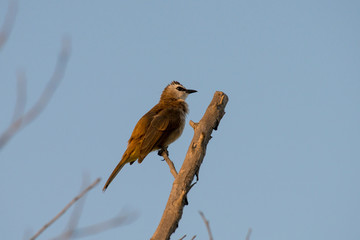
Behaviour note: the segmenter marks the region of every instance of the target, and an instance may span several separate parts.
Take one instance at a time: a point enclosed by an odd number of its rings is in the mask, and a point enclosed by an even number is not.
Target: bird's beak
[[[187,89],[184,91],[188,94],[194,93],[198,91],[190,89],[189,89]]]

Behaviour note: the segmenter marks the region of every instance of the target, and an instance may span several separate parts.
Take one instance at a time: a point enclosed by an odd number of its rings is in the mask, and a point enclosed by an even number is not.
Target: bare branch
[[[126,214],[121,212],[118,216],[113,218],[93,225],[86,227],[76,229],[71,233],[73,238],[78,238],[90,236],[103,232],[116,227],[122,226],[126,224],[130,224],[131,223],[137,219],[138,215],[137,213]],[[63,240],[69,233],[66,232],[57,237],[52,239],[53,240]]]
[[[204,212],[199,211],[199,213],[201,216],[206,226],[209,236],[209,240],[213,240],[213,238],[209,223],[209,222],[205,217],[203,213]]]
[[[5,17],[4,22],[0,30],[0,51],[7,41],[8,38],[13,28],[14,23],[16,18],[18,7],[18,1],[16,0],[10,0],[9,3],[7,12]]]
[[[161,156],[163,156],[170,169],[170,171],[172,174],[174,178],[175,179],[178,175],[178,173],[173,162],[172,162],[168,156],[168,152],[167,150],[165,151],[161,151]],[[188,205],[188,201],[186,196],[184,200],[185,201],[185,205]],[[196,182],[191,185],[190,190],[196,183]]]
[[[176,178],[178,174],[175,167],[174,163],[172,162],[168,156],[167,152],[166,151],[162,151],[161,155],[165,160],[168,165],[169,165],[170,171],[172,174],[174,178]]]
[[[184,236],[179,239],[180,240],[186,239],[184,238],[188,235],[185,234]]]
[[[98,178],[90,185],[85,189],[71,201],[52,219],[41,228],[30,240],[34,240],[35,239],[45,230],[59,218],[75,203],[81,198],[88,192],[92,189],[99,183],[101,179],[99,178]]]
[[[195,128],[194,132],[194,136],[190,145],[183,164],[173,184],[171,192],[162,217],[156,230],[151,239],[155,240],[166,240],[170,239],[171,234],[175,231],[182,216],[183,209],[186,202],[186,196],[190,189],[193,179],[198,172],[204,158],[206,151],[206,147],[211,137],[211,134],[214,129],[218,127],[220,121],[225,113],[224,109],[228,101],[228,97],[222,92],[215,92],[214,96],[204,115]]]
[[[13,116],[12,122],[14,122],[23,115],[25,108],[27,95],[26,88],[26,79],[25,72],[23,71],[18,71],[17,76],[17,96],[16,103]]]
[[[250,237],[252,232],[252,228],[249,228],[246,236],[245,240],[250,240]]]
[[[70,40],[64,38],[62,45],[62,48],[60,53],[56,64],[55,69],[51,78],[38,100],[32,108],[27,112],[24,115],[20,116],[8,126],[8,127],[0,136],[0,149],[22,128],[31,122],[42,112],[49,102],[58,86],[63,77],[65,73],[66,66],[70,55]]]
[[[199,123],[192,122],[194,121],[190,120],[189,123],[191,127],[195,130],[198,124]]]
[[[84,197],[79,200],[76,204],[70,217],[69,220],[67,227],[67,229],[65,232],[63,239],[66,240],[70,239],[74,234],[76,228],[77,228],[82,212],[84,205],[85,205],[86,195]],[[83,177],[82,187],[81,185],[80,191],[83,191],[89,184],[89,177],[85,175]]]

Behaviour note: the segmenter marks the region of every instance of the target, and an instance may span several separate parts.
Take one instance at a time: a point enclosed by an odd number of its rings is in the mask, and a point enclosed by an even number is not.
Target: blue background
[[[198,211],[202,210],[208,219],[215,239],[244,239],[249,227],[253,228],[251,240],[360,239],[360,161],[360,1],[205,1],[201,0],[191,1],[49,1],[34,1],[20,1],[18,15],[10,38],[0,53],[0,131],[5,130],[11,120],[16,99],[16,70],[25,69],[28,91],[27,110],[35,103],[52,74],[64,34],[71,37],[72,51],[65,77],[45,111],[33,122],[14,136],[0,152],[0,239],[26,239],[61,210],[79,191],[84,174],[90,175],[92,180],[101,176],[102,182],[88,194],[79,225],[83,227],[112,218],[122,210],[139,215],[135,222],[86,239],[149,239],[158,225],[172,185],[173,178],[167,166],[156,153],[150,154],[142,164],[126,165],[105,194],[101,192],[102,185],[120,159],[136,121],[157,102],[164,87],[173,80],[179,81],[186,87],[199,90],[188,98],[190,112],[187,120],[199,121],[216,90],[224,91],[229,97],[225,115],[208,146],[207,153],[200,171],[200,180],[188,195],[190,205],[186,207],[178,228],[172,238],[178,239],[187,233],[189,240],[194,235],[199,239],[208,239],[207,231]],[[179,170],[193,134],[191,127],[187,123],[182,137],[169,148],[171,158]],[[38,239],[48,239],[62,233],[70,217],[68,212]],[[0,0],[0,23],[3,23],[9,1]]]

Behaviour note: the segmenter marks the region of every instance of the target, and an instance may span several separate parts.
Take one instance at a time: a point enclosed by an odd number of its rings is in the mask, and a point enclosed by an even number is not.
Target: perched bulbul
[[[140,164],[146,156],[151,152],[157,150],[166,150],[168,146],[181,136],[185,125],[185,119],[188,112],[188,106],[185,100],[188,95],[198,91],[187,89],[177,81],[172,81],[162,92],[159,103],[157,104],[139,120],[134,129],[128,142],[127,148],[123,155],[121,160],[111,174],[104,186],[103,191],[105,191],[109,185],[126,163],[133,164],[137,159]]]

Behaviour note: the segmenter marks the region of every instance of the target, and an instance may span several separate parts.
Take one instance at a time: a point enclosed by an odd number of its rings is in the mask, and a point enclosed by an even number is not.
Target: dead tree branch
[[[117,216],[115,217],[102,222],[98,223],[85,227],[79,228],[72,230],[71,234],[73,238],[78,238],[92,236],[111,229],[117,227],[132,223],[134,221],[138,218],[138,214],[136,212],[134,213],[121,213]],[[66,232],[57,237],[52,239],[53,240],[64,240],[69,234],[69,232]]]
[[[213,240],[213,238],[209,222],[205,217],[206,216],[202,213],[204,212],[199,211],[199,213],[201,216],[206,226],[209,236],[209,240]]]
[[[198,124],[191,124],[194,129],[194,136],[190,145],[183,164],[178,174],[173,183],[172,189],[162,217],[156,230],[151,239],[156,240],[169,240],[171,235],[175,231],[182,216],[182,214],[185,203],[186,196],[191,187],[194,177],[198,175],[199,169],[205,155],[208,142],[211,138],[211,134],[214,128],[216,130],[220,121],[225,113],[224,109],[228,101],[227,95],[222,92],[216,91],[214,96],[204,115]]]
[[[90,185],[85,189],[71,201],[52,219],[41,228],[30,240],[34,240],[45,230],[59,218],[75,203],[81,198],[89,191],[95,187],[100,181],[102,179],[98,178]]]
[[[252,232],[252,228],[249,228],[246,236],[245,240],[250,240],[250,237]]]
[[[71,48],[69,39],[64,39],[62,44],[62,48],[59,55],[53,74],[44,90],[38,100],[32,108],[24,114],[17,116],[19,109],[23,108],[26,101],[24,97],[20,96],[17,97],[18,101],[23,101],[22,103],[17,102],[14,113],[14,117],[16,117],[10,124],[6,130],[0,135],[0,149],[22,128],[27,125],[31,122],[42,112],[49,102],[57,88],[65,73],[66,67],[70,54],[70,50]],[[19,86],[20,85],[24,85],[26,81],[19,79],[22,77],[18,77],[18,94],[24,94],[24,86]]]
[[[26,92],[27,86],[27,82],[25,73],[22,71],[18,71],[17,76],[17,97],[14,111],[13,115],[12,122],[14,122],[18,119],[24,114],[26,104],[27,94],[27,90]]]
[[[167,151],[162,151],[161,155],[169,166],[171,174],[173,175],[174,179],[177,177],[178,173],[176,170],[174,163],[172,162],[168,156],[169,155],[165,152]]]
[[[187,235],[185,235],[178,240],[182,240],[185,239]]]
[[[170,169],[171,174],[173,175],[174,179],[178,176],[178,173],[173,162],[170,158],[169,159],[168,152],[166,151],[162,151],[161,154],[161,156],[163,156]],[[185,199],[185,205],[188,205],[188,201],[186,196]],[[192,186],[196,184],[196,182],[192,184],[189,190],[193,187]]]
[[[16,0],[11,0],[13,1],[9,1],[8,9],[5,17],[4,22],[0,30],[0,51],[7,41],[8,38],[13,28],[14,23],[16,18],[18,7],[18,1]]]
[[[85,203],[86,197],[86,195],[83,197],[78,201],[77,202],[73,209],[71,216],[70,216],[66,230],[64,232],[62,240],[68,240],[72,238],[80,220]],[[88,176],[84,174],[83,179],[82,185],[80,189],[80,192],[88,186],[90,181],[89,180],[89,176]]]

